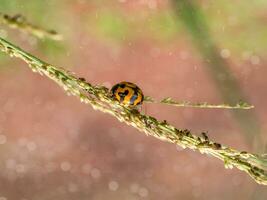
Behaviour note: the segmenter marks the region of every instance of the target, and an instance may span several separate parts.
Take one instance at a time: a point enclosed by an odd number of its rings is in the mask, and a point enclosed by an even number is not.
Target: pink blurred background
[[[0,59],[0,200],[91,199],[95,200],[108,199],[127,199],[131,200],[146,199],[202,199],[221,200],[225,199],[264,200],[267,196],[266,186],[261,186],[256,183],[246,174],[236,169],[231,170],[225,169],[222,162],[214,158],[169,144],[147,136],[107,115],[94,110],[74,97],[68,97],[63,90],[50,80],[37,74],[32,73],[25,63],[17,59],[11,59],[1,52]],[[64,0],[52,1],[15,1],[1,0],[0,12],[12,14],[20,13],[26,16],[30,21],[43,27],[55,29],[64,36],[64,41],[58,42],[49,40],[41,41],[23,33],[1,26],[0,31],[1,36],[51,64],[69,69],[93,84],[103,84],[108,87],[125,80],[135,83],[141,87],[144,93],[157,99],[167,97],[195,102],[223,103],[220,92],[204,65],[201,55],[195,47],[183,25],[174,16],[170,2],[162,0],[77,1]],[[261,130],[254,142],[247,139],[230,110],[177,108],[164,105],[146,104],[142,108],[148,114],[169,122],[179,128],[188,129],[197,134],[206,131],[212,140],[240,150],[264,153],[267,127],[266,123],[267,98],[266,87],[266,35],[267,3],[262,1],[239,1],[235,2],[223,0],[215,1],[196,1],[206,15],[221,56],[225,59],[234,76],[251,104],[255,105],[255,109],[246,112],[255,113]],[[240,8],[244,9],[243,13],[234,13]],[[262,146],[255,145],[258,141],[262,141]]]

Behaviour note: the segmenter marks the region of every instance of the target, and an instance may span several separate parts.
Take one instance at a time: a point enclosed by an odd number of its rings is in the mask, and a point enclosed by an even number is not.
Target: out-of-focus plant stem
[[[148,135],[153,136],[161,140],[167,141],[193,150],[198,150],[199,152],[211,155],[223,161],[226,168],[230,168],[235,167],[247,173],[259,184],[267,185],[267,161],[264,157],[246,152],[233,149],[212,141],[208,137],[204,132],[201,137],[193,134],[188,130],[180,130],[169,124],[166,120],[160,121],[148,115],[141,114],[138,110],[121,105],[113,99],[108,88],[101,86],[94,86],[87,82],[82,78],[77,78],[71,73],[61,68],[49,64],[39,59],[1,38],[0,39],[0,50],[12,57],[14,56],[19,58],[26,62],[33,71],[44,75],[54,81],[62,87],[69,93],[78,97],[81,101],[91,105],[95,109],[112,115],[120,121],[132,126],[145,133]]]
[[[173,5],[178,18],[176,19],[182,21],[185,27],[192,37],[193,42],[198,49],[201,55],[203,56],[205,64],[217,86],[218,90],[222,96],[224,102],[231,104],[235,103],[242,99],[242,100],[246,101],[246,98],[239,86],[237,81],[232,74],[227,65],[224,59],[219,55],[218,50],[210,34],[206,19],[205,18],[195,1],[191,0],[173,0]],[[234,115],[240,126],[242,130],[245,134],[248,142],[251,143],[260,133],[260,129],[256,115],[253,111],[245,112],[241,110],[233,110]],[[263,146],[258,139],[257,142],[258,146]]]
[[[11,28],[18,29],[21,31],[27,32],[28,33],[36,37],[41,39],[45,38],[49,38],[55,40],[62,40],[62,36],[60,34],[53,30],[46,30],[38,26],[29,23],[25,17],[19,14],[12,16],[5,14],[0,13],[0,24],[5,24]]]

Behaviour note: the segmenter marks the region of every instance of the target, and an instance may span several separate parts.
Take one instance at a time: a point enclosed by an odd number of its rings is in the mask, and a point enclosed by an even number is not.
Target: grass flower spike
[[[49,78],[65,89],[68,93],[78,97],[83,102],[91,105],[95,109],[109,114],[118,119],[118,120],[134,127],[140,131],[164,141],[170,142],[183,147],[198,151],[202,153],[208,154],[223,161],[226,168],[231,168],[235,167],[245,172],[253,178],[259,184],[267,185],[267,162],[266,157],[242,151],[239,151],[225,146],[216,142],[211,141],[205,132],[199,136],[195,135],[188,130],[181,130],[169,124],[166,120],[160,121],[153,117],[140,113],[137,109],[132,109],[119,103],[112,98],[109,88],[99,85],[95,86],[85,81],[85,79],[76,77],[70,72],[58,67],[49,64],[41,60],[26,52],[20,48],[1,38],[0,39],[0,50],[12,57],[17,57],[25,61],[32,70],[41,74]]]

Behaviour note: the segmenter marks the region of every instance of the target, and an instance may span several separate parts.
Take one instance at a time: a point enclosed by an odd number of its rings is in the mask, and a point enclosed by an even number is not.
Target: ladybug
[[[144,99],[144,97],[143,93],[139,87],[136,84],[123,81],[125,82],[121,82],[115,85],[111,88],[112,97],[119,102],[124,105],[129,106],[134,106],[141,105]]]

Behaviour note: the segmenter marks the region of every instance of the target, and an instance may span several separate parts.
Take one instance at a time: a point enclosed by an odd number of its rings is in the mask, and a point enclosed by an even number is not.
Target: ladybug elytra
[[[123,81],[125,82],[121,82],[113,86],[111,90],[112,96],[113,98],[122,104],[129,106],[134,106],[141,105],[144,99],[144,97],[143,93],[139,87],[133,83],[127,82]]]

